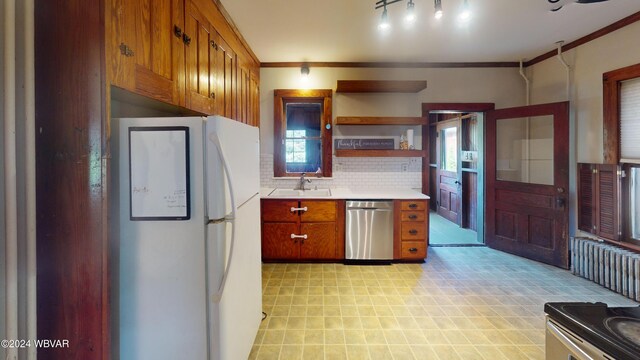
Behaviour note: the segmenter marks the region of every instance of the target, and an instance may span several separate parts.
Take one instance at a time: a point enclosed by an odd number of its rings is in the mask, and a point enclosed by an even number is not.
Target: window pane
[[[620,127],[621,157],[624,159],[640,159],[640,141],[637,140],[640,138],[640,78],[622,82],[620,96]]]
[[[496,143],[496,176],[498,180],[549,185],[554,185],[554,165],[553,150],[554,146],[553,131],[553,115],[535,117],[497,120]]]
[[[443,170],[454,172],[457,172],[457,156],[458,152],[457,139],[457,127],[443,129],[441,133],[442,139],[442,161],[441,165]]]
[[[291,173],[300,173],[298,172],[314,173],[317,169],[322,167],[322,161],[321,140],[316,139],[312,140],[294,139],[296,140],[287,140],[292,143],[291,157],[287,152],[286,167],[286,172]]]
[[[633,239],[640,240],[640,168],[635,167],[630,169],[630,186],[629,190],[630,198],[630,207],[631,229],[631,236]]]

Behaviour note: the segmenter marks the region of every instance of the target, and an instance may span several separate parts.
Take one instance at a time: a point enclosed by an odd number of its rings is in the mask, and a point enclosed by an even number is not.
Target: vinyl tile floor
[[[601,301],[613,306],[638,306],[635,302],[564,270],[483,247],[429,248],[428,260],[423,264],[396,264],[384,266],[360,266],[336,264],[263,264],[263,309],[269,316],[262,322],[249,359],[479,359],[489,360],[510,359],[544,359],[544,303],[559,301]]]
[[[463,228],[439,215],[438,213],[432,211],[429,213],[430,219],[429,229],[430,233],[429,240],[431,245],[458,245],[467,244],[478,245],[477,234],[475,231],[469,229]]]

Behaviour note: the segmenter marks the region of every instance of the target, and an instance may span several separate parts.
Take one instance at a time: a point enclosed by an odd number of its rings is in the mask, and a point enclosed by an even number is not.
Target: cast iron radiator
[[[640,301],[640,254],[629,251],[606,243],[584,238],[570,238],[571,273],[590,280],[636,301]]]

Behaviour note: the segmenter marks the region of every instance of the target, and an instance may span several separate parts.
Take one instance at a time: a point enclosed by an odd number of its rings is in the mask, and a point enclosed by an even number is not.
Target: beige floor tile
[[[433,345],[432,348],[440,360],[458,360],[462,359],[455,350],[454,346],[448,345]]]
[[[394,360],[412,360],[417,359],[412,351],[411,347],[399,345],[389,345],[389,349],[391,353]]]
[[[298,360],[302,358],[303,352],[303,346],[301,345],[283,345],[280,352],[280,356],[279,359],[282,360]]]
[[[276,360],[279,358],[281,349],[281,345],[262,345],[259,350],[256,359],[263,360]]]
[[[382,329],[400,329],[400,325],[395,317],[380,317],[378,319],[381,325]]]
[[[475,345],[476,348],[483,358],[483,359],[488,360],[509,360],[498,348],[498,347],[491,345],[479,345],[481,346]]]
[[[393,360],[393,358],[389,348],[387,345],[371,345],[369,346],[369,350],[370,358],[373,360]]]
[[[345,343],[349,345],[360,345],[365,344],[367,343],[365,337],[364,332],[361,330],[344,330],[345,338]]]
[[[351,360],[368,360],[370,359],[368,347],[364,345],[347,345],[346,347],[348,359]]]
[[[527,360],[529,359],[527,355],[520,351],[518,346],[498,346],[498,348],[508,359],[513,360]]]
[[[327,317],[338,317],[342,316],[341,309],[339,305],[327,305],[329,306],[324,306],[324,316]]]
[[[326,345],[324,349],[325,359],[338,360],[343,360],[347,359],[347,354],[345,345]]]
[[[260,347],[256,345],[255,344],[252,348],[248,358],[248,360],[253,360],[257,359],[258,354]]]
[[[544,347],[536,346],[520,346],[519,349],[522,353],[526,355],[529,359],[534,360],[544,360],[545,356]]]
[[[341,312],[343,317],[352,317],[350,316],[358,317],[359,315],[357,306],[351,306],[347,305],[345,306],[341,306]]]
[[[282,344],[284,336],[284,330],[266,330],[262,341],[262,345],[267,345]]]
[[[412,345],[411,348],[416,359],[425,360],[437,359],[437,355],[433,349],[432,346],[426,345]]]
[[[484,359],[481,354],[474,346],[468,345],[455,345],[454,348],[456,352],[460,357],[461,359],[468,360],[484,360]]]
[[[286,330],[284,336],[283,344],[296,345],[300,345],[304,344],[305,332],[304,330]]]
[[[350,316],[348,317],[344,317],[342,318],[343,324],[344,329],[352,329],[350,330],[357,329],[362,329],[363,327],[361,320],[361,318],[356,316]]]
[[[426,345],[427,341],[424,335],[422,330],[412,329],[408,330],[403,330],[403,332],[408,343],[414,345]]]
[[[304,340],[304,344],[307,345],[313,344],[316,345],[322,345],[325,343],[324,336],[324,330],[307,330],[305,331]]]
[[[302,359],[305,360],[324,360],[324,346],[322,345],[305,345],[303,348],[303,354]]]
[[[327,329],[343,329],[343,325],[342,318],[340,317],[324,317],[324,328]]]
[[[383,330],[384,336],[386,340],[387,344],[407,344],[407,341],[405,337],[403,332],[400,330]]]
[[[360,319],[362,326],[363,330],[375,330],[382,329],[379,318],[377,317],[361,317]]]
[[[343,330],[325,330],[325,344],[345,344],[345,335]]]
[[[260,345],[262,342],[264,337],[265,331],[264,329],[259,329],[254,340],[254,345]]]
[[[386,340],[384,336],[384,332],[381,330],[364,330],[364,335],[367,344],[386,344]]]
[[[436,329],[434,330],[425,330],[424,329],[423,334],[426,340],[427,344],[432,345],[446,345],[450,344],[448,340],[444,334],[441,330]]]
[[[324,327],[324,318],[319,316],[314,316],[312,317],[307,317],[306,325],[305,328],[308,329],[323,329]]]

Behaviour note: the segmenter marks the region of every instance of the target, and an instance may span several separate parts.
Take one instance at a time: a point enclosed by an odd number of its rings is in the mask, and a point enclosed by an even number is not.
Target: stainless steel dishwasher
[[[393,260],[393,201],[370,201],[346,201],[346,219],[345,256],[347,260]]]

